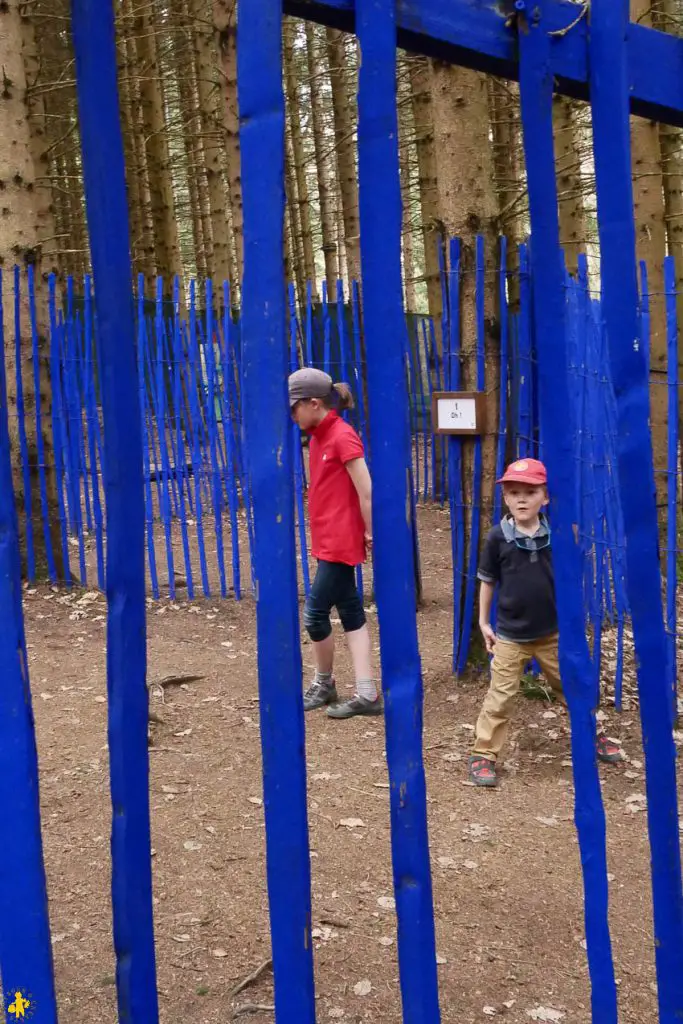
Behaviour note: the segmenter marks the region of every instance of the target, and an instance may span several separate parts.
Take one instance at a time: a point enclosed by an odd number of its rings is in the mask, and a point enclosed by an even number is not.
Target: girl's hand
[[[373,539],[371,534],[366,531],[364,535],[364,538],[366,553],[370,553],[372,549],[373,545]]]
[[[484,624],[480,624],[480,628],[488,654],[493,654],[496,641],[496,636],[494,631],[490,624],[486,623]]]

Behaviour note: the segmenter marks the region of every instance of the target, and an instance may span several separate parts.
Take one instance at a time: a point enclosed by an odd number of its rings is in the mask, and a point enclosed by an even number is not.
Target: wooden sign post
[[[432,396],[432,430],[434,434],[473,436],[484,435],[486,425],[486,397],[484,392],[434,392]]]

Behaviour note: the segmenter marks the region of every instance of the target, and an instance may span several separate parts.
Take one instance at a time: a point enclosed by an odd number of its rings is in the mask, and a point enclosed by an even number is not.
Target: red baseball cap
[[[495,482],[499,484],[508,483],[525,483],[531,485],[543,485],[547,484],[547,473],[545,465],[541,461],[530,458],[528,459],[520,459],[510,464],[501,478]]]

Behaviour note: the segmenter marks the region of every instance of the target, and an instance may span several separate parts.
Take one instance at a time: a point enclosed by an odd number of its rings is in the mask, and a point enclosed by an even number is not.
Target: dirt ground
[[[537,1020],[584,1024],[590,1020],[579,859],[575,834],[567,716],[556,706],[521,698],[502,785],[496,792],[479,792],[466,783],[466,757],[487,678],[483,667],[457,683],[450,674],[451,617],[448,520],[438,509],[422,509],[419,516],[426,605],[418,615],[425,684],[425,747],[442,1019],[453,1024],[471,1024],[497,1017],[516,1024]],[[149,601],[149,681],[179,674],[201,675],[196,683],[152,689],[151,707],[160,720],[152,725],[151,798],[158,980],[162,1021],[225,1022],[247,1004],[272,1005],[272,976],[267,968],[256,982],[234,997],[233,988],[270,956],[265,874],[253,601],[248,594],[243,600]],[[114,966],[111,937],[104,598],[93,590],[58,591],[34,586],[25,592],[25,607],[41,773],[41,796],[55,963],[61,1017],[96,1023],[115,1020]],[[391,878],[389,816],[383,720],[333,721],[318,711],[306,718],[318,1021],[400,1023],[401,1017]],[[621,768],[600,768],[608,826],[612,929],[622,1022],[639,1024],[656,1019],[649,868],[639,721],[634,705],[619,716],[607,705],[607,732],[620,738],[629,759]],[[352,686],[345,652],[336,672],[342,691]],[[272,1021],[272,1012],[265,1008],[243,1019]],[[304,663],[311,670],[310,648],[304,643]],[[356,818],[364,824],[347,828],[340,821]]]

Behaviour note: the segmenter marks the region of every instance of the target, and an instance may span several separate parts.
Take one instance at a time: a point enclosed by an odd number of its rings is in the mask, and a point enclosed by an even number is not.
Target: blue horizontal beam
[[[445,60],[451,63],[515,80],[519,77],[517,32],[508,21],[512,3],[505,0],[497,4],[479,0],[397,0],[398,45],[406,50]],[[633,114],[683,127],[683,39],[631,23],[628,30],[627,47],[628,80]],[[586,16],[577,21],[577,4],[559,0],[548,0],[546,16],[551,32],[567,33],[553,36],[551,63],[557,91],[578,99],[588,100],[588,26]],[[283,12],[351,32],[355,30],[355,0],[283,0]]]

